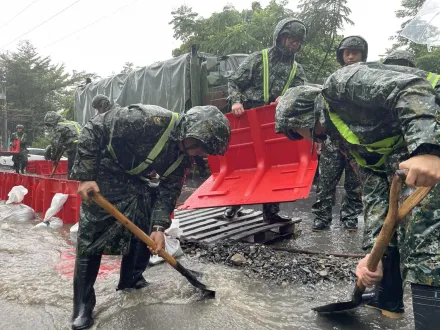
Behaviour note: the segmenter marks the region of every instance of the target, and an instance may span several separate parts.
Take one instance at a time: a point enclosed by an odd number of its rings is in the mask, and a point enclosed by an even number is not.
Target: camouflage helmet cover
[[[317,85],[304,85],[288,89],[277,105],[275,118],[276,122],[275,131],[278,133],[290,134],[298,129],[308,128],[313,129],[320,115],[319,109],[315,106],[315,102],[321,91],[321,86]]]
[[[415,67],[415,58],[413,54],[409,51],[403,50],[396,50],[391,53],[384,59],[383,64],[396,65],[405,65],[411,67]],[[400,63],[405,63],[403,64],[398,64]]]
[[[109,105],[111,103],[109,98],[106,96],[102,94],[98,94],[93,98],[92,102],[92,106],[94,109],[98,109],[99,108],[102,101],[107,101]]]
[[[186,113],[181,116],[181,122],[179,126],[179,130],[172,135],[180,141],[190,137],[196,139],[202,143],[208,154],[213,155],[224,155],[226,152],[229,144],[231,132],[229,122],[224,114],[215,106],[196,106],[187,111]]]
[[[360,50],[362,53],[362,62],[366,62],[368,57],[368,44],[366,40],[362,37],[360,36],[348,36],[341,41],[338,47],[336,52],[337,58],[338,63],[343,66],[345,64],[343,58],[343,53],[344,49],[353,49]]]
[[[287,34],[300,41],[304,42],[306,38],[306,27],[304,23],[296,19],[292,18],[287,18],[280,21],[276,26],[274,31],[273,40],[273,46],[278,48],[284,53],[285,51],[289,55],[295,55],[288,51],[281,46],[279,42],[279,37],[283,34]]]
[[[16,129],[20,129],[18,128],[24,129],[24,125],[20,124],[17,124],[16,127]]]
[[[44,118],[44,125],[49,126],[53,126],[57,125],[58,122],[62,120],[62,116],[53,111],[48,111],[50,112],[47,112]]]

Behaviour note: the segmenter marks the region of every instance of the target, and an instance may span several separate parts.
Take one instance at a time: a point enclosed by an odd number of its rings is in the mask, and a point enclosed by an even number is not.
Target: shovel
[[[389,203],[389,209],[383,225],[374,245],[368,260],[367,267],[370,271],[375,271],[387,247],[400,223],[409,212],[423,200],[433,187],[419,187],[403,202],[400,208],[398,208],[398,203],[401,189],[406,172],[398,170],[394,176],[390,190]],[[347,302],[339,302],[311,309],[319,313],[334,313],[347,311],[361,306],[370,302],[374,297],[374,293],[370,293],[364,294],[366,288],[358,278],[352,297],[352,300]]]
[[[99,193],[91,193],[90,196],[95,203],[104,209],[120,223],[134,234],[137,238],[143,242],[149,247],[156,250],[156,243],[137,226],[120,212]],[[215,298],[215,291],[208,289],[206,285],[200,282],[197,277],[202,275],[196,271],[189,270],[184,267],[163,249],[157,254],[161,257],[180,273],[194,286],[202,291],[204,298]]]

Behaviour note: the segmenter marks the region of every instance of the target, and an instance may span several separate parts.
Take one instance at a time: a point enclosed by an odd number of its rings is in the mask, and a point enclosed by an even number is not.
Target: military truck
[[[75,105],[74,120],[83,125],[94,115],[95,111],[91,106],[91,101],[96,94],[105,94],[121,106],[138,103],[158,105],[170,110],[181,113],[196,105],[215,105],[224,113],[229,112],[229,106],[227,102],[228,90],[227,92],[228,77],[235,71],[248,55],[244,54],[233,54],[220,57],[210,54],[198,52],[193,45],[192,52],[178,57],[137,69],[127,74],[120,74],[78,87],[75,93]]]

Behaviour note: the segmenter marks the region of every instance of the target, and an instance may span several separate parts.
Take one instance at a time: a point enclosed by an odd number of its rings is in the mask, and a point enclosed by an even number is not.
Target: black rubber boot
[[[235,217],[240,209],[241,209],[241,205],[235,205],[227,207],[225,211],[224,212],[224,217],[231,219]]]
[[[358,221],[354,219],[351,219],[343,221],[343,228],[349,231],[357,231],[358,227]]]
[[[76,330],[87,329],[93,325],[94,321],[92,315],[96,302],[95,292],[93,287],[99,270],[101,259],[101,255],[95,255],[97,256],[81,257],[76,258],[74,274],[74,295],[73,304],[72,329]]]
[[[272,223],[280,223],[287,222],[291,221],[291,218],[287,216],[279,214],[280,210],[280,208],[279,203],[264,203],[263,206],[263,218],[265,222]]]
[[[366,306],[380,310],[383,315],[395,319],[401,317],[404,312],[403,293],[403,284],[400,271],[400,255],[398,249],[395,247],[388,247],[386,254],[382,259],[383,269],[383,280],[376,286],[375,290],[376,296],[374,300]]]
[[[330,228],[330,224],[324,221],[319,219],[315,219],[312,227],[312,231],[318,231],[329,230]]]
[[[120,271],[120,279],[116,290],[133,289],[140,289],[146,287],[148,283],[143,276],[143,273],[146,269],[148,265],[150,257],[150,252],[145,244],[141,242],[135,238],[133,238],[130,245],[130,250],[128,255],[124,255],[122,259]]]
[[[414,318],[415,330],[425,330],[438,329],[440,324],[440,287],[434,287],[416,284],[412,283],[411,285],[413,306]]]

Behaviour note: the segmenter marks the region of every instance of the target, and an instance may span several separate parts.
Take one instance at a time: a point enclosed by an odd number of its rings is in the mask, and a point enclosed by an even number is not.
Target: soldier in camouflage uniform
[[[114,103],[106,96],[101,94],[98,94],[93,98],[92,103],[92,107],[96,110],[97,114],[101,114],[106,112],[110,110],[115,107],[119,107],[119,105]]]
[[[310,87],[306,90],[290,89],[277,107],[277,131],[287,133],[292,138],[297,138],[298,134],[311,139],[310,130],[319,138],[324,139],[326,135],[339,138],[360,166],[359,170],[363,191],[365,227],[364,249],[371,249],[388,210],[389,191],[393,173],[399,168],[409,170],[406,181],[408,186],[433,186],[440,178],[440,124],[437,118],[440,109],[436,92],[417,69],[372,63],[359,64],[340,69],[328,78],[322,90]],[[440,186],[436,186],[398,229],[397,241],[402,277],[411,284],[413,296],[416,329],[434,329],[440,321],[440,305],[437,293],[440,289],[440,217]],[[368,287],[381,280],[382,266],[375,272],[369,272],[366,268],[367,255],[357,266],[357,275]],[[393,260],[399,260],[391,245],[385,253],[385,258],[389,256]],[[397,313],[403,306],[388,304],[388,309]],[[398,299],[396,287],[388,288],[388,294]],[[393,266],[383,264],[392,273]],[[403,195],[409,194],[405,187]]]
[[[27,137],[26,133],[24,133],[24,126],[20,124],[16,125],[17,132],[14,132],[11,136],[11,144],[12,146],[12,141],[16,140],[20,140],[20,149],[19,154],[12,155],[13,165],[14,168],[17,174],[18,173],[24,174],[27,166],[28,160]]]
[[[393,65],[397,65],[402,66],[411,67],[415,68],[416,67],[414,55],[410,52],[405,50],[396,50],[391,53],[384,59],[383,64]]]
[[[292,18],[288,18],[279,22],[275,29],[273,37],[273,47],[251,54],[246,59],[229,79],[229,84],[228,88],[229,96],[229,101],[232,106],[232,113],[237,116],[242,115],[245,110],[269,104],[277,101],[289,87],[299,86],[305,84],[306,78],[302,66],[295,61],[295,55],[300,49],[302,44],[306,38],[306,27],[302,22]],[[272,222],[281,222],[290,221],[290,218],[279,214],[280,208],[278,203],[265,203],[263,206],[263,214],[265,221]],[[224,215],[228,218],[233,218],[241,208],[238,204],[227,208]]]
[[[136,104],[124,108],[116,107],[94,117],[86,124],[81,133],[72,178],[80,181],[79,192],[83,199],[80,215],[74,281],[74,298],[73,329],[84,329],[93,323],[92,313],[95,303],[95,296],[93,287],[99,268],[102,254],[123,254],[118,289],[141,288],[148,285],[142,274],[147,267],[150,255],[146,246],[98,206],[87,202],[89,191],[98,191],[120,211],[146,233],[151,233],[151,238],[157,243],[158,249],[152,252],[157,254],[164,245],[163,231],[170,226],[170,217],[182,188],[185,172],[189,165],[189,156],[222,155],[226,152],[230,138],[230,127],[227,118],[214,106],[194,107],[184,114],[179,115],[158,106]],[[157,188],[150,188],[149,183],[153,172],[160,176],[160,182]]]
[[[50,147],[46,148],[46,152],[45,157],[53,161],[58,161],[64,152],[65,151],[68,157],[68,178],[70,178],[73,165],[75,158],[78,139],[81,130],[80,126],[77,122],[65,120],[62,116],[53,111],[50,111],[46,113],[44,120],[44,125],[49,129],[54,131]]]
[[[323,143],[319,163],[319,177],[316,194],[317,199],[312,208],[312,213],[316,216],[311,230],[318,231],[329,229],[332,221],[332,207],[335,203],[336,197],[336,188],[345,170],[344,186],[345,194],[340,211],[340,220],[346,230],[357,230],[358,218],[362,211],[361,189],[357,171],[357,166],[348,153],[340,145],[337,140],[329,138]],[[340,43],[335,54],[340,65],[344,66],[366,61],[368,54],[368,44],[361,36],[350,36],[343,39]]]

